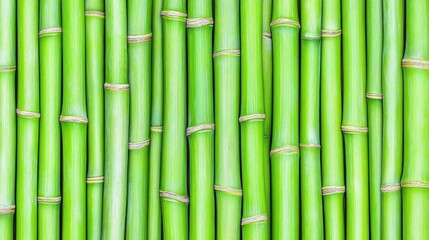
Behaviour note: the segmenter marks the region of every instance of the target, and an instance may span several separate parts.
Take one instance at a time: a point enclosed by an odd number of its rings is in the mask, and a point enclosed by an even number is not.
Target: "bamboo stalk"
[[[105,90],[105,176],[103,203],[103,212],[102,235],[102,239],[124,239],[125,235],[126,208],[127,202],[128,145],[129,137],[129,95],[127,53],[127,16],[126,1],[116,0],[105,1],[106,17],[106,78],[104,86]]]
[[[102,215],[104,171],[104,92],[103,88],[104,80],[104,34],[105,30],[104,25],[105,16],[104,11],[104,0],[91,1],[85,0],[85,6],[86,68],[86,76],[88,119],[88,147],[87,192],[87,238],[91,240],[101,239]]]
[[[346,165],[346,187],[347,191],[346,206],[346,239],[369,239],[369,219],[368,174],[368,149],[367,106],[365,97],[366,87],[365,32],[365,1],[361,0],[346,0],[342,2],[343,48],[344,83],[343,90],[343,111],[342,130],[344,134]]]
[[[321,32],[322,0],[303,0],[300,6],[302,23],[301,34],[301,54],[300,105],[300,150],[301,154],[300,165],[300,184],[302,203],[301,213],[302,221],[302,227],[301,232],[302,239],[323,239],[324,235],[323,226],[323,217],[321,185],[320,146],[320,104],[319,100],[320,96],[320,64]]]
[[[16,239],[21,240],[28,240],[37,239],[37,181],[38,159],[39,125],[39,65],[38,32],[38,12],[39,2],[36,0],[18,0],[17,2],[18,56],[18,80],[17,103],[17,168],[16,213]]]
[[[407,240],[416,239],[429,239],[429,220],[428,216],[429,212],[429,172],[427,158],[429,151],[427,144],[429,141],[429,126],[426,121],[429,114],[428,102],[429,104],[429,49],[427,43],[429,39],[429,2],[425,1],[407,0],[405,8],[406,24],[405,53],[402,63],[404,78],[404,166],[401,184],[403,188],[402,193],[403,201],[402,205],[403,213],[403,239]]]
[[[215,122],[216,126],[215,137],[215,179],[216,201],[216,237],[218,240],[227,239],[240,239],[241,228],[240,224],[242,205],[242,190],[240,168],[240,148],[239,125],[237,119],[239,118],[240,96],[240,45],[239,0],[215,0],[215,4],[214,45],[213,54],[215,85]]]
[[[176,239],[188,239],[188,204],[189,202],[187,186],[187,155],[186,132],[186,80],[187,76],[186,69],[186,0],[165,0],[161,11],[162,19],[163,53],[164,65],[164,113],[164,128],[162,144],[161,184],[160,189],[161,204],[163,227],[163,236],[165,240]]]
[[[148,235],[148,193],[149,171],[150,118],[151,75],[152,29],[152,1],[127,0],[128,24],[128,56],[129,70],[128,75],[130,86],[130,119],[129,146],[128,189],[127,216],[126,225],[126,239],[147,239]]]
[[[403,82],[401,64],[404,48],[404,0],[398,0],[394,1],[383,1],[383,36],[382,74],[383,104],[383,148],[381,190],[381,239],[402,239],[402,217],[400,181],[402,171],[403,151]]]
[[[16,160],[16,115],[15,111],[16,107],[15,85],[16,73],[16,1],[8,0],[0,0],[0,9],[2,9],[2,13],[0,16],[0,24],[3,28],[0,32],[0,65],[0,99],[1,103],[0,114],[0,180],[1,184],[0,188],[0,239],[9,240],[14,239],[14,227],[15,199],[15,182]]]
[[[85,31],[84,0],[63,0],[62,5],[63,39],[63,96],[62,109],[60,118],[62,133],[63,172],[62,227],[62,239],[86,239],[86,190],[87,140],[87,126],[85,80]]]
[[[344,169],[343,140],[341,130],[342,109],[341,72],[341,0],[323,0],[322,6],[322,38],[321,61],[321,140],[323,148],[322,151],[322,191],[324,207],[324,227],[326,239],[345,239],[344,218],[344,194],[345,190],[344,181]]]
[[[40,127],[38,188],[38,239],[60,239],[60,201],[61,197],[60,180],[60,164],[61,160],[60,125],[59,119],[61,108],[61,91],[62,71],[61,4],[60,0],[40,0],[39,27],[39,47],[40,69],[40,108],[41,112]]]

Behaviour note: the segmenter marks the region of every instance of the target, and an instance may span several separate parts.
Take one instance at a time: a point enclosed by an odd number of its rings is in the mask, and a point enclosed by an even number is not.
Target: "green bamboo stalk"
[[[382,74],[383,104],[383,154],[382,163],[381,196],[382,200],[381,207],[381,238],[394,240],[397,239],[402,239],[402,217],[400,181],[402,171],[403,151],[403,82],[401,64],[404,48],[404,0],[396,0],[394,1],[383,1],[383,36]]]
[[[402,63],[404,78],[404,164],[402,179],[402,193],[403,201],[402,205],[403,215],[403,240],[429,239],[429,217],[429,174],[428,162],[429,150],[427,144],[429,141],[429,126],[426,121],[429,115],[429,108],[427,107],[429,103],[429,49],[428,45],[429,37],[429,1],[407,0],[405,8],[406,38],[405,53]]]
[[[15,112],[16,106],[15,86],[16,72],[16,1],[10,0],[0,0],[0,9],[2,9],[2,14],[0,14],[0,26],[2,26],[0,33],[0,68],[0,100],[1,104],[0,113],[0,179],[0,185],[0,239],[9,240],[14,239],[14,224],[15,202],[15,181],[16,159],[16,116]]]
[[[35,0],[18,0],[17,5],[18,53],[18,80],[17,103],[17,179],[16,202],[16,239],[21,240],[28,240],[37,239],[37,182],[38,160],[39,124],[40,113],[39,112],[39,60],[38,37],[38,17],[39,1]]]
[[[87,239],[94,240],[101,239],[102,211],[104,172],[104,93],[103,89],[104,79],[104,34],[105,30],[104,25],[104,0],[99,0],[95,1],[85,0],[85,17],[86,69],[86,78],[88,118],[88,147],[87,192]]]
[[[272,239],[299,239],[299,225],[300,221],[299,210],[299,129],[298,125],[299,117],[299,35],[298,1],[294,0],[289,0],[285,2],[282,0],[274,0],[273,5],[273,20],[271,24],[272,29],[273,47],[273,68],[273,134],[271,156],[272,212]]]
[[[382,55],[383,30],[382,23],[383,19],[382,14],[382,0],[370,0],[366,2],[366,24],[367,32],[366,36],[367,46],[367,89],[368,119],[368,126],[370,130],[368,134],[369,148],[369,174],[370,226],[370,235],[371,239],[381,239],[381,193],[380,189],[381,179],[382,157],[382,126],[383,122],[382,109],[382,85],[381,87]]]
[[[62,56],[61,21],[61,1],[57,0],[40,0],[39,27],[39,47],[40,69],[40,107],[41,113],[40,128],[38,188],[38,239],[60,239],[60,204],[61,200],[60,177],[61,148],[60,137],[61,139],[59,118],[61,107]]]
[[[84,0],[62,0],[62,7],[63,37],[63,96],[62,109],[60,118],[62,131],[63,175],[63,189],[62,222],[62,239],[86,239],[86,182],[87,148],[87,125],[85,79],[85,31]]]
[[[164,70],[163,74],[164,78],[164,107],[163,111],[164,123],[162,158],[160,194],[163,226],[163,236],[165,240],[176,239],[180,240],[188,238],[188,204],[189,202],[187,186],[187,154],[186,131],[186,81],[187,77],[186,64],[186,0],[165,0],[161,11],[162,19],[162,25]]]
[[[302,0],[300,6],[302,23],[301,34],[301,56],[300,103],[300,149],[301,153],[300,166],[300,184],[302,203],[301,214],[302,220],[301,235],[302,239],[323,239],[324,234],[323,225],[323,216],[321,186],[320,145],[320,104],[319,100],[320,96],[320,64],[322,4],[322,0]]]
[[[322,6],[322,38],[321,61],[321,140],[323,148],[322,151],[322,189],[324,208],[324,227],[326,239],[345,239],[344,218],[344,194],[345,190],[344,181],[344,169],[343,140],[341,130],[342,109],[341,72],[341,0],[323,0]]]
[[[215,179],[216,201],[216,238],[219,240],[227,239],[236,240],[240,239],[241,228],[240,224],[242,207],[242,190],[240,168],[240,147],[239,124],[237,120],[239,118],[240,96],[240,37],[239,0],[215,0],[215,4],[214,45],[213,54],[215,85],[215,122],[216,126],[215,135]]]
[[[152,0],[131,0],[127,1],[128,23],[128,56],[129,70],[128,75],[130,86],[130,125],[129,140],[128,195],[126,229],[126,239],[147,239],[148,235],[148,193],[149,171],[150,118],[150,109],[151,75],[152,29]]]
[[[162,0],[153,0],[152,27],[153,34],[152,53],[152,74],[151,123],[151,142],[149,156],[149,175],[148,210],[148,239],[153,240],[161,240],[161,210],[159,194],[161,160],[162,128],[163,118],[162,120],[163,100],[163,73],[162,28],[162,20],[161,16],[162,4]]]
[[[104,85],[105,91],[105,177],[103,203],[102,239],[125,239],[125,234],[126,211],[127,199],[128,147],[129,135],[129,96],[127,48],[127,10],[126,1],[116,0],[105,1],[106,17],[106,80]]]
[[[243,239],[268,239],[269,232],[268,223],[268,204],[266,200],[265,193],[264,148],[264,98],[262,68],[262,0],[241,1],[240,11],[242,56],[241,61],[242,64],[241,73],[242,80],[241,85],[241,111],[239,121],[241,124],[241,146],[242,162],[243,198],[242,227]]]
[[[369,224],[368,169],[368,149],[367,106],[365,97],[366,87],[365,20],[365,0],[343,0],[342,5],[343,43],[343,64],[344,68],[343,105],[343,111],[342,130],[344,134],[346,165],[346,187],[347,191],[346,206],[346,239],[369,239]]]

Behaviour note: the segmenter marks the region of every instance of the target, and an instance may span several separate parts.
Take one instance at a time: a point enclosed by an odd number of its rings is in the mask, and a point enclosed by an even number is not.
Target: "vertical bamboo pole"
[[[342,3],[343,49],[344,84],[343,112],[342,129],[344,136],[346,164],[346,187],[347,191],[346,206],[347,215],[346,224],[346,238],[351,240],[356,239],[369,239],[369,224],[368,169],[368,149],[367,106],[365,97],[366,87],[365,24],[365,0],[344,0]]]
[[[162,11],[161,10],[162,20],[163,51],[164,67],[164,115],[164,129],[162,147],[161,182],[160,191],[163,226],[163,235],[165,240],[178,239],[188,239],[188,204],[189,202],[187,186],[187,155],[186,132],[186,80],[187,76],[186,65],[186,0],[164,0]]]
[[[38,160],[39,124],[40,113],[39,112],[39,60],[38,37],[38,17],[39,1],[35,0],[18,0],[17,5],[18,53],[18,80],[17,103],[17,163],[16,218],[16,239],[21,240],[28,240],[37,239],[37,182]]]
[[[40,127],[38,190],[38,239],[60,239],[60,204],[61,200],[60,177],[60,158],[61,154],[60,149],[60,126],[59,117],[61,109],[62,54],[61,35],[61,1],[57,0],[40,0],[39,27],[39,47],[40,69],[40,108],[41,112]]]
[[[240,166],[240,147],[239,124],[237,120],[239,118],[240,96],[240,35],[239,12],[239,0],[215,0],[214,45],[213,54],[215,85],[215,122],[216,126],[215,137],[215,179],[216,201],[216,236],[218,240],[228,239],[235,240],[240,239],[241,226],[240,225],[242,205],[242,198]]]
[[[427,124],[429,113],[429,70],[429,29],[429,1],[407,0],[406,5],[405,21],[406,25],[405,52],[402,63],[404,78],[404,166],[402,178],[402,193],[403,201],[402,205],[403,213],[403,240],[429,239],[429,196],[429,171],[428,164],[429,148],[426,146],[429,141],[429,124]]]
[[[62,226],[62,239],[86,239],[86,192],[87,138],[87,125],[85,79],[85,31],[84,0],[63,0],[62,5],[63,39],[63,96],[62,109],[60,118],[62,131],[63,173],[62,179],[63,187]]]
[[[403,151],[403,81],[401,64],[404,48],[404,0],[395,0],[393,1],[383,1],[383,36],[382,74],[383,104],[383,152],[382,165],[381,196],[382,200],[381,207],[381,238],[386,239],[397,240],[402,239],[402,217],[400,181],[402,171]]]
[[[16,1],[10,0],[0,0],[0,9],[2,9],[2,13],[0,16],[0,26],[2,26],[0,33],[0,68],[0,100],[1,104],[0,113],[0,179],[0,186],[0,239],[8,240],[12,240],[14,236],[14,227],[15,199],[15,182],[16,160],[16,116],[15,112],[16,106],[15,86],[16,72]]]

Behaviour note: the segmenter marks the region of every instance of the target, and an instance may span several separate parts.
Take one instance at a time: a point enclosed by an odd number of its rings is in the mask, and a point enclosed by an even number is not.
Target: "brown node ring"
[[[175,193],[160,190],[159,193],[160,193],[160,197],[163,198],[174,200],[178,201],[182,203],[189,204],[189,197],[180,195]]]
[[[268,218],[267,214],[260,214],[262,215],[251,216],[253,217],[243,218],[241,221],[241,225],[243,226],[249,224],[255,223],[258,222],[267,221],[268,219]]]

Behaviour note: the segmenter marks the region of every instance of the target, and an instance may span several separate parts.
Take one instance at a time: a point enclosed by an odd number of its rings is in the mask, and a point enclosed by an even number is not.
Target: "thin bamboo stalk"
[[[341,0],[323,0],[322,6],[322,38],[321,61],[321,140],[323,148],[322,151],[322,191],[324,207],[324,227],[326,239],[345,239],[344,218],[344,194],[345,190],[344,181],[344,169],[343,140],[341,130],[342,109],[341,72]]]
[[[383,36],[382,74],[383,104],[383,148],[381,190],[382,203],[381,204],[381,238],[394,240],[397,239],[402,239],[402,216],[401,201],[400,180],[402,171],[403,151],[403,81],[401,65],[404,49],[404,0],[396,0],[394,1],[383,1]]]
[[[130,86],[130,122],[129,143],[128,192],[126,230],[126,239],[147,239],[148,235],[148,193],[149,171],[150,118],[151,77],[152,29],[152,0],[130,0],[127,1],[128,23],[128,56],[129,70],[128,75]]]
[[[272,195],[272,239],[299,239],[299,225],[300,221],[299,210],[299,131],[298,123],[299,105],[299,34],[298,1],[294,0],[282,1],[284,0],[273,0],[273,19],[271,26],[273,45],[273,66],[273,134],[271,150],[271,173]]]
[[[240,224],[242,205],[242,190],[240,168],[240,148],[239,125],[237,119],[239,118],[240,96],[240,35],[239,12],[239,0],[215,0],[215,4],[214,45],[213,54],[215,85],[215,122],[216,126],[215,137],[215,179],[216,201],[216,238],[219,240],[227,239],[236,240],[240,239],[241,228]]]
[[[102,239],[125,239],[125,233],[126,212],[127,198],[128,149],[129,133],[129,95],[127,53],[127,10],[126,1],[116,0],[105,1],[106,17],[106,48],[105,52],[106,56],[106,78],[104,86],[105,90],[105,177],[103,203],[103,212],[102,235]]]
[[[320,145],[320,64],[322,4],[322,0],[303,0],[300,5],[302,26],[301,31],[301,56],[300,103],[300,150],[301,154],[300,165],[300,184],[302,204],[301,213],[301,233],[302,239],[323,239],[323,216],[321,186]]]
[[[366,87],[365,20],[365,0],[344,0],[342,3],[343,49],[344,82],[343,91],[343,111],[342,130],[344,134],[346,165],[346,187],[347,191],[346,206],[346,239],[369,239],[369,217],[368,162],[368,149],[367,106],[365,97]]]
[[[61,20],[61,1],[57,0],[40,0],[39,27],[39,47],[40,69],[40,108],[41,112],[40,127],[38,188],[38,239],[60,239],[60,203],[61,199],[60,178],[61,148],[60,137],[60,124],[59,119],[61,108],[62,55]]]
[[[97,0],[95,1],[85,0],[85,16],[86,58],[86,77],[88,120],[88,147],[87,192],[87,239],[92,240],[101,239],[102,214],[104,173],[104,91],[103,87],[104,81],[104,37],[105,27],[104,0]]]
[[[21,240],[28,240],[37,239],[37,182],[38,160],[39,124],[40,113],[39,112],[39,60],[38,37],[38,17],[39,1],[35,0],[18,0],[17,2],[18,56],[18,80],[17,103],[17,168],[16,213],[16,239]]]
[[[85,79],[85,31],[84,0],[63,0],[62,5],[63,39],[63,96],[62,109],[60,119],[62,132],[63,174],[62,225],[61,229],[62,233],[62,239],[86,239],[86,177],[87,155],[87,125]]]
[[[416,239],[429,239],[429,217],[429,174],[428,162],[429,150],[427,144],[429,141],[429,125],[426,123],[429,115],[429,108],[427,107],[429,103],[429,47],[427,43],[429,42],[429,1],[407,0],[405,8],[406,24],[405,53],[402,63],[404,78],[404,166],[402,178],[402,193],[403,201],[402,205],[403,215],[403,239],[407,240]]]
[[[189,202],[187,186],[187,154],[186,131],[186,28],[186,0],[165,0],[161,11],[162,19],[163,53],[164,65],[164,115],[164,129],[162,147],[161,182],[160,191],[163,227],[163,236],[165,240],[176,239],[188,239],[188,204]]]
[[[0,9],[2,9],[2,13],[0,16],[0,24],[3,28],[0,32],[0,65],[0,100],[1,104],[0,113],[0,179],[0,185],[0,239],[9,240],[14,239],[14,227],[15,199],[15,182],[16,160],[16,115],[15,111],[16,107],[15,85],[16,73],[16,1],[10,0],[0,0]]]

